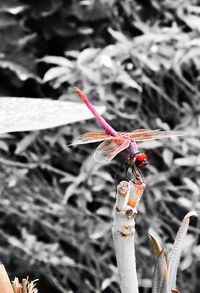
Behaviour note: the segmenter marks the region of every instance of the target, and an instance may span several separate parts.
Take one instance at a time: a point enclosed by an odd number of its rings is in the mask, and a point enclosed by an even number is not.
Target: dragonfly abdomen
[[[100,124],[107,134],[109,134],[115,137],[119,135],[118,134],[104,119],[96,110],[93,106],[88,99],[79,88],[76,88],[76,92],[84,103],[86,104],[89,109],[93,114],[99,124]]]

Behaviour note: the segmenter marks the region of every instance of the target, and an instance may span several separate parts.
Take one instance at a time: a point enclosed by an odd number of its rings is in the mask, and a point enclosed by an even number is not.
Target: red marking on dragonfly
[[[110,161],[115,158],[116,154],[122,153],[126,164],[134,170],[134,168],[141,169],[147,165],[147,155],[144,153],[138,152],[137,146],[137,142],[149,141],[185,135],[185,133],[177,131],[168,131],[145,129],[138,129],[131,132],[118,132],[112,128],[96,110],[85,95],[79,88],[75,88],[77,94],[86,105],[93,114],[97,121],[106,132],[87,132],[79,137],[72,143],[73,145],[82,144],[92,143],[97,142],[102,142],[97,148],[94,155],[95,160],[99,162],[106,161]]]
[[[140,152],[142,153],[137,152],[139,153],[136,153],[134,157],[135,161],[135,163],[136,167],[141,169],[142,168],[146,166],[147,164],[147,158],[148,160],[147,154]]]

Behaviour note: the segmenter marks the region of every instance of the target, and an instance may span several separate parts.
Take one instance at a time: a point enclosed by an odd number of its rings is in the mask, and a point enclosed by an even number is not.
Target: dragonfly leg
[[[119,181],[117,179],[117,175],[118,175],[120,170],[122,166],[125,166],[125,174],[127,180],[127,175],[126,174],[128,171],[127,165],[123,162],[122,162],[118,168],[114,176],[115,186],[116,191],[115,195],[115,199],[117,195],[117,187],[119,183]],[[121,182],[121,179],[120,180]]]
[[[118,167],[116,172],[114,176],[114,177],[115,184],[116,188],[119,182],[117,181],[117,177],[121,168],[124,164],[124,162],[122,162],[119,167]]]
[[[145,179],[140,169],[135,166],[135,164],[133,164],[131,170],[132,168],[132,172],[135,177],[135,179],[136,179],[142,182],[145,182]]]
[[[130,166],[131,165],[125,164],[125,174],[126,180],[127,178],[130,182],[131,179],[128,174],[128,173]]]
[[[122,166],[126,167],[125,168],[124,170],[125,178],[126,180],[131,181],[131,179],[128,173],[129,171],[130,165],[123,161],[118,168],[114,176],[115,186],[117,191],[117,185],[119,184],[119,180],[118,182],[117,177]],[[120,182],[122,179],[123,178],[120,178]]]
[[[132,174],[135,178],[136,179],[140,181],[145,182],[145,179],[140,169],[136,167],[136,165],[134,164],[130,166],[131,165],[126,163],[128,162],[122,162],[118,168],[114,176],[115,185],[117,188],[118,183],[119,183],[117,179],[117,177],[122,166],[126,167],[125,168],[125,176],[126,180],[130,181],[134,179],[132,178],[130,177],[132,177],[130,173],[132,173]]]

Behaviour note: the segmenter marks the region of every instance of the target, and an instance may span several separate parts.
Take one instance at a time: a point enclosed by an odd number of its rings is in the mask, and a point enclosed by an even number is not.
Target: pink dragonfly
[[[138,129],[131,132],[118,132],[113,129],[96,110],[85,95],[79,88],[75,88],[77,94],[81,99],[87,106],[104,130],[104,132],[87,132],[76,139],[72,144],[73,145],[85,144],[89,143],[102,142],[97,148],[94,154],[95,161],[99,162],[106,161],[110,161],[115,158],[116,155],[122,152],[126,166],[131,169],[134,175],[138,175],[137,170],[140,174],[140,169],[147,165],[147,156],[145,153],[139,152],[137,146],[137,142],[149,141],[158,139],[162,139],[172,137],[181,136],[185,134],[183,132],[175,131],[167,131],[144,129]]]

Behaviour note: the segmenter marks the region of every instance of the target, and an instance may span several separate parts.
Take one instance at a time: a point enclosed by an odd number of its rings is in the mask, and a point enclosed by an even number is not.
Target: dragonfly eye
[[[146,166],[148,162],[147,161],[148,158],[146,154],[141,152],[139,152],[135,154],[134,158],[134,162],[137,168],[142,168]]]

